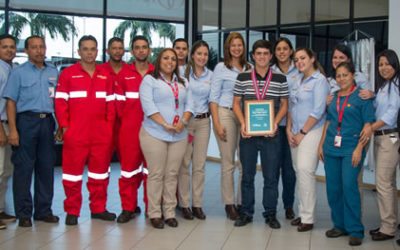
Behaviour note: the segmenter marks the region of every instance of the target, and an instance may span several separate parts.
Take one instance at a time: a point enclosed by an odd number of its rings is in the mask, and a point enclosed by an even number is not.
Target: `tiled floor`
[[[162,230],[153,229],[143,214],[129,223],[121,225],[116,223],[91,220],[89,216],[86,187],[84,191],[84,204],[78,226],[70,227],[64,225],[65,216],[62,207],[64,195],[61,183],[61,169],[56,167],[55,195],[53,205],[53,212],[61,217],[61,222],[57,225],[35,222],[32,228],[18,228],[15,222],[8,225],[8,229],[0,231],[0,249],[15,250],[24,249],[114,249],[141,249],[145,250],[160,249],[187,249],[191,250],[214,249],[236,249],[301,250],[310,249],[315,250],[352,249],[347,243],[348,238],[328,239],[324,236],[324,232],[331,227],[329,212],[326,199],[324,184],[318,183],[317,221],[313,232],[298,233],[284,217],[280,200],[278,217],[283,227],[277,230],[272,230],[263,223],[261,201],[262,179],[261,174],[257,173],[256,190],[256,211],[253,223],[241,228],[233,228],[233,222],[226,219],[224,214],[223,205],[220,200],[220,182],[219,165],[208,162],[206,169],[205,201],[204,208],[208,218],[204,221],[197,220],[191,221],[183,220],[178,213],[179,228],[166,228]],[[366,230],[376,227],[379,221],[375,193],[368,191],[364,191],[364,222]],[[118,166],[116,163],[113,167],[109,189],[109,198],[108,207],[110,211],[120,213],[117,179],[119,174]],[[370,249],[385,250],[400,249],[394,241],[378,242],[372,242],[367,234],[362,246],[354,249]],[[13,204],[9,203],[7,207],[11,208]]]

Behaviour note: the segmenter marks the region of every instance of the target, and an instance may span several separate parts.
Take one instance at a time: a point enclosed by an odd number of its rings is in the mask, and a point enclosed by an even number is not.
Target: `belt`
[[[202,119],[210,117],[210,113],[208,112],[200,114],[199,114],[194,117],[196,119]]]
[[[23,112],[19,114],[26,115],[34,117],[41,119],[47,118],[53,115],[50,113],[40,113],[36,112],[26,111],[27,112]]]
[[[398,132],[398,128],[395,128],[391,129],[381,130],[375,131],[374,135],[377,136],[386,135],[384,134],[389,134],[393,133]]]
[[[232,107],[228,107],[220,106],[222,108],[227,109],[232,111],[234,109]]]
[[[8,121],[6,120],[1,120],[1,124],[2,123],[8,124]]]

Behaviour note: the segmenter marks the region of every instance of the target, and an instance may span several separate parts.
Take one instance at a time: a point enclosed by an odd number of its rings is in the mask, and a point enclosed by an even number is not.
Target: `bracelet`
[[[306,133],[303,129],[300,129],[300,133],[304,135],[307,135],[307,131]]]

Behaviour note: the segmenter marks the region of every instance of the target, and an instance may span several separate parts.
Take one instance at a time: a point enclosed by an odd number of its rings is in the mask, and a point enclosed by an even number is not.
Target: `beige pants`
[[[165,219],[174,218],[175,216],[175,210],[177,203],[176,194],[178,174],[187,145],[187,139],[175,142],[168,142],[157,139],[145,131],[142,127],[139,134],[142,151],[146,160],[149,173],[147,180],[148,213],[149,218],[160,218],[162,214]]]
[[[297,179],[296,183],[297,187],[299,202],[299,215],[302,223],[313,224],[314,222],[314,218],[316,202],[316,177],[315,175],[318,164],[318,148],[322,133],[323,127],[312,130],[304,137],[299,146],[291,149],[294,170],[295,170]]]
[[[397,215],[398,211],[397,202],[396,169],[399,162],[399,153],[398,155],[399,141],[397,132],[389,135],[375,136],[374,143],[375,149],[374,151],[376,163],[376,184],[379,210],[381,219],[380,232],[390,235],[395,235],[397,226]],[[392,138],[397,141],[392,142]]]
[[[236,149],[239,149],[238,145],[239,141],[240,125],[233,112],[233,111],[225,108],[219,107],[218,109],[220,122],[223,127],[225,127],[227,136],[226,135],[227,141],[225,142],[220,140],[214,129],[215,136],[218,144],[221,158],[221,188],[222,196],[224,204],[235,204],[234,172],[236,167],[240,170],[239,171],[239,177],[238,181],[237,186],[236,204],[241,205],[241,189],[242,167],[239,159],[239,164],[236,166],[235,163],[235,155]],[[239,155],[238,151],[236,155]]]
[[[192,207],[202,207],[202,200],[204,188],[205,174],[205,166],[210,135],[210,118],[205,118],[203,119],[191,119],[191,120],[188,126],[188,133],[194,137],[192,143],[188,144],[181,168],[179,172],[178,184],[179,202],[180,206],[185,208],[190,206],[190,172],[189,168],[191,162],[192,168]]]
[[[11,155],[12,153],[11,146],[8,144],[4,146],[0,146],[0,212],[4,212],[5,206],[5,199],[7,188],[8,181],[11,176],[13,172],[13,165],[11,161]],[[3,127],[5,131],[5,134],[8,135],[9,133],[9,128],[7,124],[3,123]]]

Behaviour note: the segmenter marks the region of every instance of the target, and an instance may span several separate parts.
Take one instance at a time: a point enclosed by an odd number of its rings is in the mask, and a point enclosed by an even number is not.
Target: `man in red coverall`
[[[97,40],[91,35],[80,38],[78,51],[81,61],[67,68],[61,73],[57,87],[55,103],[56,116],[61,132],[59,136],[64,140],[63,149],[62,165],[63,173],[62,177],[66,198],[64,202],[64,209],[67,214],[65,224],[70,225],[77,225],[82,202],[81,188],[82,184],[82,176],[85,164],[88,163],[88,178],[87,187],[89,191],[91,218],[111,221],[115,220],[116,214],[106,211],[107,189],[109,178],[109,166],[111,158],[113,125],[115,118],[114,95],[112,89],[112,82],[107,72],[96,65],[97,49]]]
[[[124,70],[124,66],[118,74],[118,82],[114,86],[118,118],[117,146],[121,167],[121,176],[119,180],[119,189],[122,206],[122,212],[118,217],[117,222],[121,223],[125,223],[134,217],[134,213],[140,213],[140,209],[137,205],[138,189],[143,179],[144,185],[144,201],[147,209],[146,181],[147,177],[147,168],[143,166],[144,160],[139,141],[139,132],[144,116],[139,98],[139,89],[143,76],[149,73],[153,70],[153,66],[147,61],[150,54],[149,44],[146,38],[142,36],[135,36],[132,41],[132,53],[135,58],[135,62],[129,66],[130,70]],[[118,59],[117,53],[113,53],[115,41],[108,50],[110,57],[110,66]],[[125,64],[119,59],[123,66]],[[121,43],[117,46],[124,46]]]

